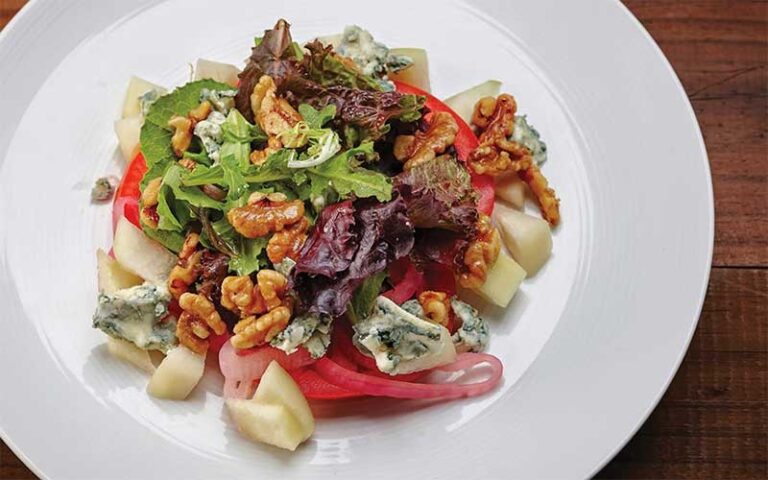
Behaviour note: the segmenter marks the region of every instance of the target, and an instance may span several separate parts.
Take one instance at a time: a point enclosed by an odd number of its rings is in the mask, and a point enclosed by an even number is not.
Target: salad
[[[129,84],[121,118],[114,124],[127,167],[119,183],[100,178],[91,196],[95,200],[113,199],[113,250],[97,252],[99,291],[93,326],[108,335],[108,352],[150,373],[148,393],[156,398],[183,400],[193,391],[207,368],[224,377],[223,395],[231,418],[247,438],[292,450],[312,435],[315,421],[308,401],[371,396],[404,399],[449,400],[486,394],[502,380],[502,362],[485,351],[493,331],[466,295],[506,308],[524,278],[537,274],[552,250],[551,228],[560,222],[559,201],[539,167],[547,158],[547,146],[525,116],[518,115],[515,97],[500,93],[500,82],[489,81],[444,100],[431,96],[426,52],[418,49],[389,49],[361,27],[349,26],[340,34],[294,43],[286,20],[282,20],[256,40],[243,68],[199,59],[191,81],[171,91],[135,77]],[[523,213],[527,202],[537,206],[540,216]]]

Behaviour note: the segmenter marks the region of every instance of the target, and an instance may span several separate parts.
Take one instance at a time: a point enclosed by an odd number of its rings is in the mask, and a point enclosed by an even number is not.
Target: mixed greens
[[[353,25],[336,35],[296,44],[286,20],[281,20],[255,40],[244,69],[208,61],[199,62],[196,79],[170,92],[141,80],[132,81],[121,121],[116,124],[122,150],[132,161],[116,193],[114,258],[99,252],[99,300],[92,324],[110,336],[109,351],[153,373],[148,391],[161,398],[184,399],[205,370],[205,355],[217,354],[229,409],[244,434],[291,450],[311,435],[315,422],[304,397],[330,399],[369,395],[399,398],[447,399],[484,394],[501,381],[501,361],[483,352],[489,342],[489,327],[475,307],[459,299],[463,291],[472,290],[490,302],[505,308],[526,276],[535,274],[547,259],[552,246],[549,228],[559,222],[559,201],[538,167],[547,158],[547,147],[509,94],[498,95],[500,83],[492,80],[451,98],[447,104],[411,84],[428,86],[426,53],[418,49],[390,50],[362,28]],[[422,383],[431,371],[467,371],[482,363],[492,366],[489,379],[469,384]],[[544,220],[502,205],[492,219],[495,196],[522,210],[527,190],[537,202]],[[158,350],[168,355],[156,369],[146,351]],[[100,183],[94,197],[105,197],[108,184]]]

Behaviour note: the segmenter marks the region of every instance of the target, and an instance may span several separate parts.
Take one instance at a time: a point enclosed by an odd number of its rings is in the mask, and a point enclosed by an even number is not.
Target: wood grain
[[[697,113],[710,156],[716,203],[716,236],[712,275],[700,323],[684,362],[660,404],[634,438],[597,477],[610,478],[768,479],[768,132],[768,2],[741,0],[627,0],[623,1],[652,34],[677,71]],[[20,479],[35,478],[0,441],[0,479]],[[0,27],[5,25],[25,0],[0,0]]]

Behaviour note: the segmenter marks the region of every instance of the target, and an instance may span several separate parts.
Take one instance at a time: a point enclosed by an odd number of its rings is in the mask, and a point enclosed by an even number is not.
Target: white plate
[[[678,367],[696,324],[707,284],[713,241],[713,200],[707,157],[694,114],[672,69],[642,27],[618,2],[509,1],[439,2],[396,0],[376,4],[310,0],[279,2],[178,0],[158,1],[35,0],[0,34],[0,298],[2,302],[0,429],[3,438],[39,476],[55,478],[349,478],[391,476],[434,478],[586,477],[597,471],[628,439],[652,410]],[[435,94],[443,97],[489,78],[500,78],[548,142],[551,157],[544,170],[562,199],[564,222],[555,235],[553,260],[521,292],[506,313],[486,309],[493,331],[491,351],[506,364],[505,383],[491,396],[425,407],[396,402],[366,400],[346,403],[342,412],[320,405],[321,419],[314,439],[292,455],[241,440],[222,410],[221,381],[212,374],[187,403],[162,402],[145,395],[146,376],[106,355],[102,335],[89,326],[96,295],[95,249],[110,245],[110,207],[89,205],[89,188],[95,178],[122,169],[112,127],[131,73],[171,87],[186,81],[190,64],[200,57],[240,63],[254,38],[281,16],[290,19],[297,40],[338,31],[347,23],[362,24],[391,46],[418,46],[428,49]]]

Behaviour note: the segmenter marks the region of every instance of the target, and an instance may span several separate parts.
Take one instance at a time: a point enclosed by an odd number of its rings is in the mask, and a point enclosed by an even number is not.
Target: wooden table
[[[741,0],[624,0],[655,38],[679,74],[698,116],[710,156],[716,199],[716,236],[712,275],[701,319],[687,355],[677,375],[658,407],[633,439],[601,473],[597,478],[651,478],[732,479],[768,478],[768,371],[768,204],[768,2]],[[0,479],[35,478],[23,464],[0,442]],[[0,0],[0,28],[5,24],[25,2],[21,0]],[[686,212],[680,212],[682,222]]]

